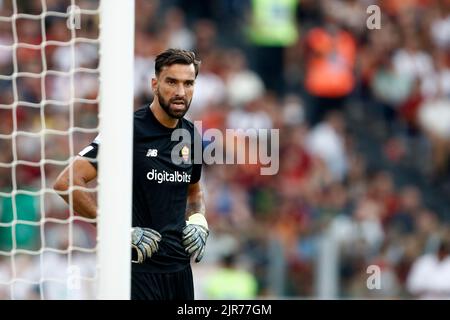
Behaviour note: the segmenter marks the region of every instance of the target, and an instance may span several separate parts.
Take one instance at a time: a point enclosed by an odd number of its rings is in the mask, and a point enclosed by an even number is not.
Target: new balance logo
[[[156,149],[148,149],[148,151],[146,155],[146,157],[157,157],[158,153],[158,150]]]

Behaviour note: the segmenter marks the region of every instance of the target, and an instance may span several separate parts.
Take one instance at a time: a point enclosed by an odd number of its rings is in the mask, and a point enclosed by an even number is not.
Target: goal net
[[[132,1],[107,0],[107,6],[97,0],[0,0],[0,299],[64,299],[129,298],[129,227],[131,223],[131,161],[129,149],[131,144],[132,88],[132,68],[134,6]],[[100,132],[103,138],[100,148],[98,186],[96,180],[83,190],[98,196],[98,217],[92,220],[79,216],[72,208],[72,192],[80,187],[73,186],[73,171],[70,175],[69,205],[52,189],[57,176]],[[125,151],[128,155],[113,154],[115,148]],[[121,133],[116,133],[120,123]],[[123,188],[129,182],[130,188]],[[123,190],[119,196],[120,184]]]

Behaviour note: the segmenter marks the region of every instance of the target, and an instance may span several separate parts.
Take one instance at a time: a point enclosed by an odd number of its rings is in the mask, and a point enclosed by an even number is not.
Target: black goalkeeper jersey
[[[156,118],[148,105],[147,105],[134,112],[133,165],[133,199],[132,226],[153,228],[163,236],[157,252],[142,264],[132,264],[132,272],[175,272],[184,268],[191,262],[181,243],[182,230],[185,225],[185,215],[188,186],[199,181],[201,174],[201,164],[194,164],[194,135],[199,138],[198,133],[191,122],[183,118],[178,123],[177,128],[171,129],[162,125]],[[90,145],[80,152],[80,155],[92,159],[96,159],[100,141],[97,137]],[[185,129],[192,137],[191,141],[172,141],[171,137],[174,129]],[[175,164],[172,160],[171,155],[174,148],[181,151],[176,153],[181,163]],[[96,161],[90,162],[96,167]]]

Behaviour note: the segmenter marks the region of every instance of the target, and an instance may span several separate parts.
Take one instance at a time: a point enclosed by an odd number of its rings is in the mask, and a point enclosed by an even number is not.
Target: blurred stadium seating
[[[406,287],[410,267],[422,254],[436,250],[439,237],[450,234],[450,14],[450,2],[442,0],[321,0],[299,0],[291,8],[296,34],[291,42],[266,45],[250,37],[256,1],[220,0],[136,0],[135,88],[135,108],[152,101],[149,79],[153,76],[154,56],[168,46],[194,50],[202,61],[189,119],[203,121],[203,128],[280,128],[280,170],[276,176],[260,176],[252,165],[213,165],[204,167],[208,219],[212,231],[204,261],[195,267],[197,298],[208,298],[207,287],[208,275],[214,273],[223,257],[236,254],[238,266],[251,272],[259,285],[256,297],[288,298],[293,297],[320,298],[318,289],[320,242],[331,233],[336,237],[339,260],[335,260],[338,278],[335,298],[416,298]],[[94,129],[98,122],[98,105],[76,104],[75,109],[75,126]],[[69,108],[48,105],[45,110],[46,127],[67,130],[69,124]],[[39,110],[19,106],[17,110],[18,127],[25,131],[39,131],[42,124]],[[46,157],[65,160],[69,155],[66,138],[56,136],[46,138]],[[23,49],[16,53],[21,70],[41,72],[40,51]],[[98,76],[81,74],[76,86],[78,97],[95,98],[98,93]],[[18,90],[23,101],[39,102],[41,98],[40,85],[29,79],[19,79]],[[25,165],[16,179],[23,188],[41,188],[40,171]],[[79,66],[95,69],[98,64],[98,51],[94,46],[78,46],[77,54]],[[62,47],[44,51],[48,69],[65,70],[69,65]],[[47,77],[46,82],[47,97],[67,99],[67,83],[62,79]],[[45,215],[65,219],[69,209],[54,195],[47,195]],[[65,21],[46,20],[46,39],[68,40],[70,32],[63,32]],[[366,285],[368,265],[379,265],[382,271],[382,289],[370,291]],[[31,140],[18,143],[18,154],[25,159],[40,159],[40,148]],[[377,3],[381,8],[381,29],[368,30],[366,7]],[[31,43],[41,43],[41,32],[31,24],[20,20],[21,37]],[[82,17],[83,31],[86,37],[96,38],[98,33],[97,17]],[[9,134],[13,127],[11,110],[0,109],[0,134]],[[0,74],[11,74],[13,68],[12,53],[2,49],[0,53]],[[13,103],[11,82],[0,80],[0,105]],[[0,139],[0,162],[12,162],[12,140]],[[95,241],[95,230],[81,223],[80,236],[88,247]],[[10,169],[0,168],[0,190],[11,191]],[[0,23],[0,44],[12,43],[10,25]],[[19,1],[23,12],[40,12],[40,1]],[[10,203],[0,197],[0,221],[10,220]],[[79,151],[95,134],[75,135],[75,150]],[[46,169],[47,185],[51,185],[61,167],[48,165]],[[19,245],[30,246],[39,242],[40,233],[29,230],[28,237]],[[23,210],[36,210],[23,219],[39,219],[40,211],[24,198]],[[65,13],[69,1],[55,0],[46,2]],[[7,231],[0,229],[0,249],[9,247]],[[96,8],[99,1],[77,1],[80,6]],[[49,238],[56,239],[57,227],[45,229]],[[9,1],[2,1],[2,15],[10,13]],[[0,277],[8,262],[0,256]],[[24,293],[23,297],[33,297],[32,293]]]

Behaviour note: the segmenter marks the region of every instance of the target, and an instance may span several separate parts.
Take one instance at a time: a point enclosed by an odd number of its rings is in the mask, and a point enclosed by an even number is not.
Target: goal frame
[[[109,299],[126,300],[130,299],[131,281],[131,253],[130,246],[131,240],[132,202],[133,106],[134,35],[135,7],[134,0],[101,0],[100,5],[100,94],[99,127],[100,138],[98,180],[99,185],[98,194],[98,248],[97,259],[99,274],[97,299]]]

